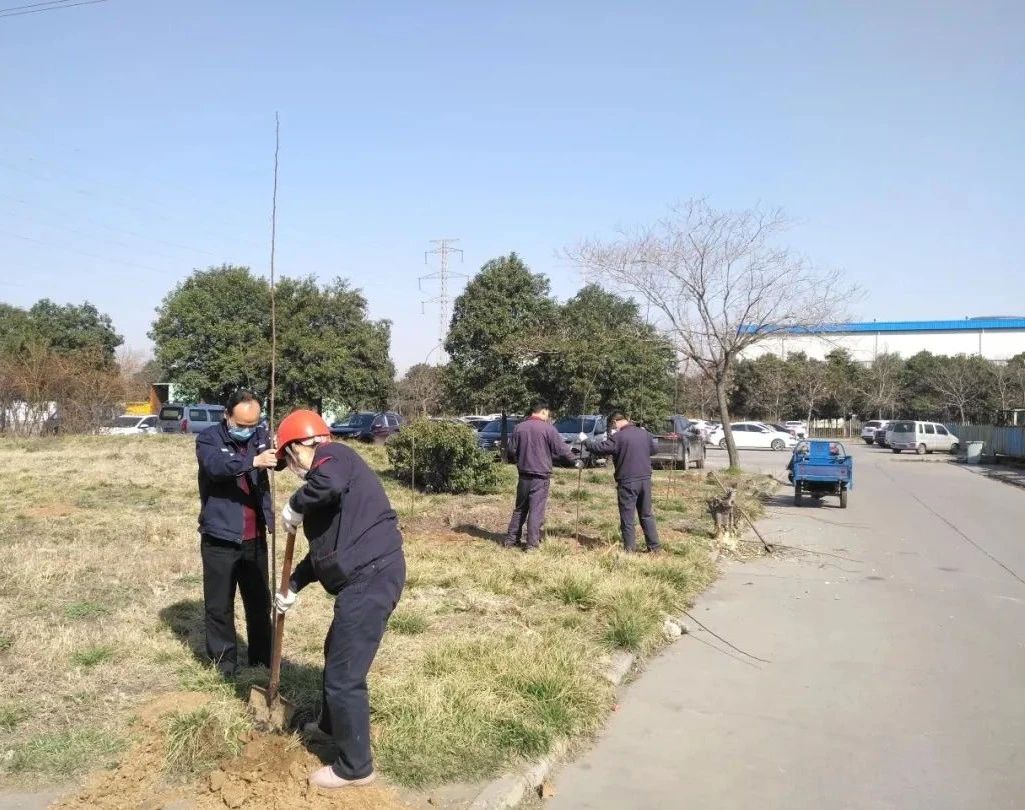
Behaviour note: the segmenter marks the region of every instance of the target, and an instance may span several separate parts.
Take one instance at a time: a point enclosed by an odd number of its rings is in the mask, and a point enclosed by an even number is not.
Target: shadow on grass
[[[208,658],[205,648],[204,607],[202,600],[185,599],[163,608],[159,613],[160,619],[191,652],[194,659],[200,666],[197,670],[183,673],[183,682],[187,677],[189,682],[182,685],[194,688],[216,690],[225,686],[231,689],[240,700],[248,701],[252,686],[268,687],[269,671],[264,667],[241,667],[233,678],[218,673],[215,663]],[[296,662],[283,655],[281,677],[281,695],[298,709],[291,725],[296,729],[319,716],[322,685],[322,668]],[[238,644],[240,660],[248,660],[248,648],[240,637]],[[323,758],[321,751],[325,747],[309,745],[309,750]],[[286,630],[285,648],[288,643]]]
[[[502,532],[492,532],[473,524],[461,524],[453,527],[453,532],[488,541],[501,545],[505,540],[506,535]]]

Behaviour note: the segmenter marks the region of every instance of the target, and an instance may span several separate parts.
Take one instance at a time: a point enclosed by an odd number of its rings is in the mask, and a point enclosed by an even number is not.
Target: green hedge
[[[415,484],[427,491],[459,494],[469,492],[485,494],[498,490],[499,479],[494,460],[477,447],[477,434],[471,427],[459,423],[418,419],[403,427],[399,433],[387,441],[387,453],[395,476],[408,483],[413,477],[415,462]]]

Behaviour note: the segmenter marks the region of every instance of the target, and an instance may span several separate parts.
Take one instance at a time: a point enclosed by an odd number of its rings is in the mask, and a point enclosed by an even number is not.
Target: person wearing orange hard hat
[[[367,677],[391,614],[400,598],[405,581],[406,568],[397,518],[381,483],[362,457],[349,447],[331,441],[328,426],[316,412],[298,409],[281,421],[276,436],[277,454],[303,482],[283,508],[282,517],[286,530],[293,531],[302,525],[311,550],[293,571],[287,595],[275,595],[275,608],[283,614],[293,607],[302,588],[316,580],[335,597],[334,617],[326,638],[321,715],[318,723],[309,725],[305,731],[312,736],[324,735],[331,738],[340,752],[336,761],[310,774],[310,784],[326,790],[366,784],[375,779],[370,742],[370,713]]]

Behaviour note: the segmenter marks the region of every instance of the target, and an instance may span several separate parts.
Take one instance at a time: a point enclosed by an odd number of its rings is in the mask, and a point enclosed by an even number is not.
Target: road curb
[[[558,740],[544,757],[537,760],[518,771],[498,778],[489,783],[475,798],[469,806],[468,810],[505,810],[516,807],[529,791],[538,789],[546,780],[557,762],[563,757],[568,749],[568,741]],[[605,675],[606,679],[615,686],[621,685],[636,663],[637,658],[634,654],[621,651],[614,654]]]
[[[486,785],[469,805],[467,810],[505,810],[516,807],[529,791],[539,789],[549,776],[556,764],[568,751],[568,741],[561,739],[554,744],[546,755],[516,772],[499,777]],[[619,651],[612,655],[604,677],[614,686],[621,686],[638,661],[636,654]],[[667,647],[689,633],[683,618],[669,618],[665,621],[678,627],[678,635],[667,636]]]

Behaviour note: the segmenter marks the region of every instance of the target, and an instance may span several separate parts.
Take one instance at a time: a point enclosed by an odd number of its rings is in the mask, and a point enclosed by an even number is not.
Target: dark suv
[[[354,412],[342,419],[333,423],[330,427],[331,434],[336,437],[344,439],[352,439],[367,442],[384,441],[400,429],[403,419],[395,412]]]
[[[697,469],[703,469],[705,465],[705,445],[704,438],[699,428],[682,415],[673,415],[662,421],[652,433],[655,446],[655,453],[652,458],[654,464],[663,466],[673,464],[685,470],[692,462]]]

